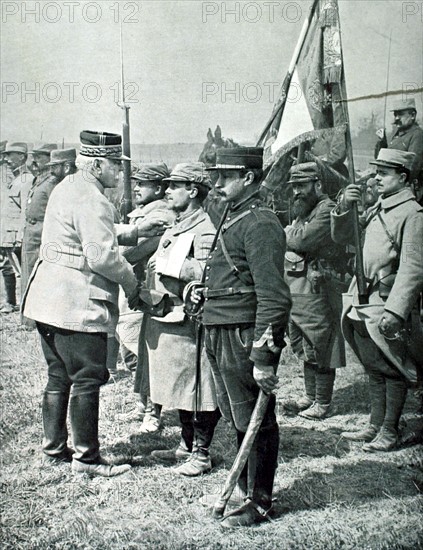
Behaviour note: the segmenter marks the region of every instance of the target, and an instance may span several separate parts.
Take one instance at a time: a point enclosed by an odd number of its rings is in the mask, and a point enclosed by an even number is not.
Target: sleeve
[[[85,254],[88,265],[93,272],[121,285],[128,297],[137,286],[137,281],[130,265],[120,253],[113,221],[113,208],[106,198],[101,195],[98,197],[93,195],[92,200],[81,201],[74,218],[75,228]],[[95,211],[96,215],[91,214]]]
[[[334,242],[338,244],[354,244],[353,213],[351,209],[343,213],[339,213],[337,206],[331,213],[330,225],[331,229],[331,237]]]
[[[330,202],[322,203],[318,209],[314,217],[306,224],[295,224],[285,227],[287,247],[299,253],[305,253],[312,252],[328,243],[331,239],[330,212],[334,205],[330,200]]]
[[[201,279],[205,266],[206,261],[211,249],[214,237],[214,234],[210,233],[206,233],[195,239],[194,246],[194,256],[188,256],[183,263],[180,274],[180,279],[185,282],[197,281]]]
[[[422,167],[423,159],[423,132],[419,127],[419,131],[415,131],[411,139],[408,149],[408,151],[417,154],[413,164],[413,176],[416,177],[419,173]]]
[[[256,364],[277,366],[281,351],[284,346],[284,332],[288,321],[291,304],[291,300],[289,288],[284,280],[284,258],[286,247],[286,241],[284,231],[278,220],[272,220],[268,216],[260,218],[255,224],[249,223],[245,236],[245,247],[247,260],[254,283],[257,304],[253,347],[249,358]]]
[[[400,263],[396,278],[393,286],[385,304],[385,310],[395,314],[406,320],[417,300],[420,293],[423,289],[423,212],[420,211],[408,219],[405,224],[402,238]]]
[[[135,225],[115,223],[115,228],[119,245],[130,246],[136,246],[138,238],[137,226]]]

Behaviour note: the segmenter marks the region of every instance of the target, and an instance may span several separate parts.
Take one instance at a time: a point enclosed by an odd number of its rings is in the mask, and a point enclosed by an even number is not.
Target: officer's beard
[[[295,218],[305,219],[312,211],[318,203],[318,197],[315,188],[306,195],[294,198],[293,207],[293,211]]]

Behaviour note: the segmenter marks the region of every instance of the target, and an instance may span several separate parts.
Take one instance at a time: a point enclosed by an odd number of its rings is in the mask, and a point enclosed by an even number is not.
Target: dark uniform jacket
[[[340,329],[340,319],[342,308],[341,293],[347,290],[346,282],[350,279],[348,272],[348,259],[344,247],[337,244],[331,239],[331,212],[335,205],[327,196],[323,195],[315,207],[305,219],[296,219],[292,225],[285,228],[288,248],[285,264],[285,279],[289,285],[293,300],[291,319],[304,335],[306,341],[299,341],[297,346],[294,341],[295,327],[290,326],[290,337],[292,346],[296,354],[303,359],[315,361],[322,368],[335,368],[345,364],[345,351]],[[314,353],[309,352],[303,357],[303,350],[310,342]]]
[[[45,214],[47,206],[50,196],[58,181],[56,177],[50,173],[49,167],[46,167],[34,180],[28,194],[25,207],[25,221],[23,233],[22,268],[22,292],[26,287],[27,283],[32,270],[38,258]]]
[[[384,146],[386,146],[390,149],[395,149],[403,151],[411,152],[416,154],[416,158],[414,162],[411,177],[411,181],[415,178],[421,178],[421,172],[423,168],[423,131],[417,123],[414,123],[411,127],[406,130],[396,130],[388,142],[382,140],[377,143],[375,150],[375,158],[377,157],[380,149]]]
[[[284,344],[283,340],[284,330],[288,321],[291,302],[289,289],[283,279],[285,246],[285,235],[279,220],[273,212],[263,207],[257,197],[250,197],[231,208],[224,224],[216,248],[211,251],[206,264],[205,291],[206,300],[204,309],[203,322],[205,326],[251,325],[255,327],[254,341],[250,359],[255,363],[263,365],[278,364],[281,350]],[[234,273],[222,249],[222,237],[229,256],[241,274],[241,278]],[[212,292],[222,291],[221,296],[212,297]]]
[[[292,225],[285,227],[288,251],[293,251],[306,260],[301,267],[305,272],[301,279],[298,267],[292,270],[286,262],[287,278],[292,294],[316,293],[315,283],[312,279],[311,271],[318,271],[321,276],[318,284],[324,292],[324,285],[327,280],[334,277],[343,279],[349,270],[344,247],[334,242],[331,237],[331,212],[335,206],[334,202],[323,194],[316,206],[304,220],[297,219]]]

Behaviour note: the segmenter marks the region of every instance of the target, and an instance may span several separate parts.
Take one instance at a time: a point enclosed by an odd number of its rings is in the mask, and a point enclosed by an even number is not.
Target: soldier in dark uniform
[[[291,302],[289,289],[283,278],[283,268],[285,249],[285,236],[282,226],[273,212],[262,206],[258,196],[259,183],[262,176],[263,148],[218,149],[216,163],[210,170],[218,170],[220,176],[214,188],[224,203],[231,205],[215,249],[210,252],[206,265],[204,314],[205,338],[206,351],[213,369],[219,407],[224,417],[232,422],[237,432],[238,446],[242,443],[260,389],[270,394],[277,384],[276,370],[284,343],[284,332],[288,321]],[[275,412],[275,397],[273,393],[246,468],[240,478],[239,485],[250,498],[222,522],[222,527],[247,526],[263,521],[271,507],[274,477],[277,465],[279,435]]]
[[[416,121],[417,112],[415,98],[404,98],[394,102],[391,111],[394,117],[394,125],[396,129],[388,142],[384,128],[378,131],[378,135],[380,139],[377,143],[375,149],[375,159],[382,148],[386,148],[415,153],[415,157],[411,171],[410,178],[410,184],[419,202],[422,198],[423,188],[423,130]]]
[[[345,352],[340,331],[340,319],[342,308],[342,292],[347,290],[348,267],[345,248],[335,244],[330,235],[330,213],[336,204],[324,194],[317,165],[313,162],[309,162],[292,166],[290,183],[293,189],[295,219],[292,225],[286,227],[287,250],[285,265],[286,279],[290,287],[293,303],[289,328],[290,341],[294,352],[304,363],[305,396],[297,402],[300,416],[315,420],[323,419],[329,412],[335,378],[335,367],[345,366]]]
[[[21,275],[22,295],[26,288],[30,274],[38,258],[45,213],[50,194],[58,182],[56,176],[52,175],[49,166],[51,152],[58,147],[54,144],[44,144],[31,152],[33,157],[32,165],[37,171],[37,175],[32,184],[27,197],[26,205],[21,205],[25,210],[25,220],[23,233],[22,252],[22,271]]]

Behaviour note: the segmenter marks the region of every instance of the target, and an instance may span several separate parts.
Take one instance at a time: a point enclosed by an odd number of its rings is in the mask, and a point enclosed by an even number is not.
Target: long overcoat
[[[196,349],[195,326],[185,315],[183,309],[183,291],[187,283],[194,280],[200,280],[212,243],[215,232],[215,228],[207,214],[200,208],[176,221],[175,225],[164,232],[157,250],[150,260],[147,269],[147,287],[170,295],[174,303],[173,310],[167,316],[160,318],[144,315],[142,333],[145,339],[140,339],[140,363],[148,365],[150,380],[150,393],[152,401],[166,407],[192,411],[195,406],[196,382]],[[200,377],[198,381],[198,410],[213,410],[217,407],[216,394],[209,363],[203,347]]]
[[[289,333],[292,347],[300,359],[318,364],[321,369],[334,368],[345,365],[345,351],[340,324],[342,305],[342,292],[346,292],[348,285],[344,280],[349,280],[344,247],[338,245],[331,239],[331,221],[330,214],[335,205],[328,197],[322,196],[316,206],[305,219],[297,219],[292,225],[285,228],[288,251],[294,252],[305,260],[297,263],[287,261],[292,257],[288,252],[285,264],[285,278],[290,287],[293,303],[291,311],[291,320]]]
[[[348,292],[344,297],[344,306],[342,316],[342,329],[345,337],[360,359],[360,350],[355,346],[350,319],[364,321],[371,338],[380,349],[385,357],[405,376],[412,382],[416,382],[418,367],[423,368],[423,339],[418,312],[416,306],[419,296],[423,289],[423,208],[417,203],[413,194],[408,187],[386,198],[380,198],[377,204],[368,211],[363,250],[364,272],[369,285],[368,296],[368,304],[359,304],[356,277],[352,281]],[[403,318],[411,334],[404,340],[387,340],[379,332],[378,323],[385,310]],[[353,242],[353,227],[352,212],[340,213],[335,209],[331,215],[333,239],[340,243]],[[381,280],[385,277],[393,263],[399,263],[394,282],[387,299],[380,295]],[[392,238],[390,238],[380,219],[378,212],[382,218]],[[394,248],[391,239],[397,244]],[[397,246],[400,253],[395,250]]]
[[[128,296],[137,286],[136,278],[129,263],[123,258],[119,250],[114,223],[112,206],[104,195],[104,188],[97,179],[87,173],[79,172],[71,177],[67,177],[53,190],[47,207],[40,251],[40,257],[31,276],[23,303],[24,315],[34,320],[70,330],[85,332],[101,332],[114,333],[118,318],[118,302],[119,284]]]

